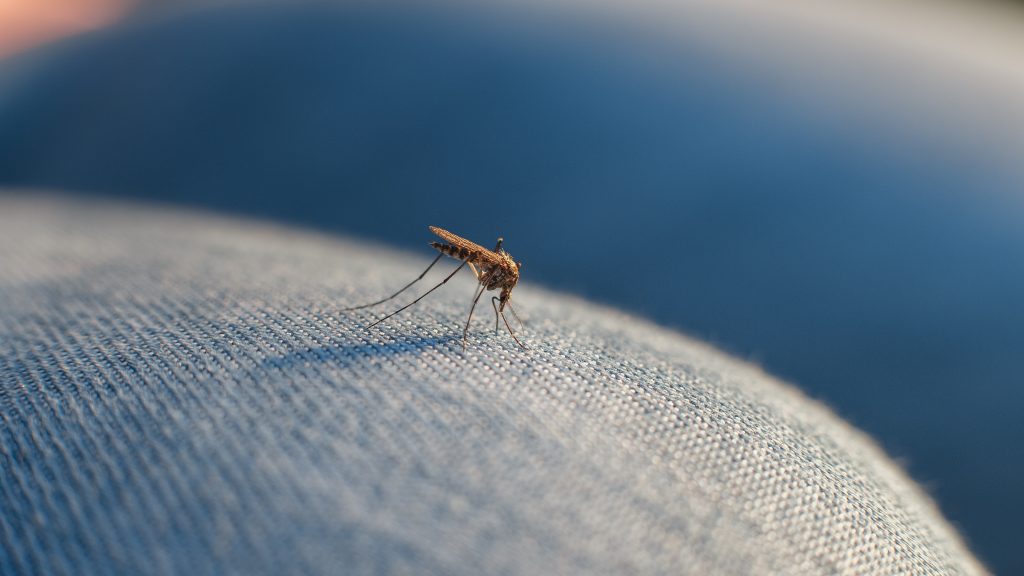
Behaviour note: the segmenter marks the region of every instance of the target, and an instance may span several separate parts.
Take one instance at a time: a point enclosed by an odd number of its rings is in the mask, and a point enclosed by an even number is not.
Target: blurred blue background
[[[429,254],[427,224],[440,225],[486,245],[502,234],[508,250],[524,263],[523,278],[602,301],[704,338],[793,382],[878,439],[926,487],[982,559],[999,573],[1022,573],[1024,440],[1024,302],[1024,166],[1024,54],[1011,39],[1024,25],[1018,13],[934,12],[923,2],[908,12],[877,4],[783,2],[771,10],[738,0],[653,7],[579,6],[567,1],[544,6],[481,8],[473,4],[385,5],[193,3],[189,8],[146,7],[114,26],[0,60],[0,184],[156,200],[284,221],[374,239]]]

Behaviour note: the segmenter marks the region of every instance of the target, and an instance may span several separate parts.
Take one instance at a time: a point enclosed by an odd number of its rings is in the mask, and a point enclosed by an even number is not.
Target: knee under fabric
[[[495,334],[491,306],[480,306],[465,349],[460,341],[474,282],[467,272],[408,311],[368,331],[364,326],[392,307],[342,311],[391,293],[419,273],[432,255],[412,256],[357,241],[255,222],[105,201],[12,195],[0,196],[0,456],[0,573],[386,574],[975,574],[984,572],[923,492],[865,436],[787,384],[706,345],[639,319],[529,285],[519,285],[513,297],[527,326],[522,350],[506,333]]]

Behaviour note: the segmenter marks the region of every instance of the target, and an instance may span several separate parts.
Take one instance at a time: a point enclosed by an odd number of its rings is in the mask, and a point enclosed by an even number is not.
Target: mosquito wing
[[[429,226],[430,231],[454,246],[465,249],[471,252],[478,253],[483,258],[490,260],[498,261],[498,256],[492,251],[448,231],[434,226]]]

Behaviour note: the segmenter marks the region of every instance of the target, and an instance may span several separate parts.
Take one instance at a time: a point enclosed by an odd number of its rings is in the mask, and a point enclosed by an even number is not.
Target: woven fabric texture
[[[984,572],[926,497],[870,440],[788,385],[705,345],[638,319],[531,286],[527,280],[513,295],[527,326],[525,351],[494,328],[491,307],[481,305],[465,350],[460,335],[474,285],[467,271],[418,305],[374,330],[363,326],[380,314],[375,309],[346,312],[341,308],[385,296],[417,275],[432,254],[407,255],[348,239],[183,211],[59,197],[0,195],[0,573],[363,574],[975,574]]]

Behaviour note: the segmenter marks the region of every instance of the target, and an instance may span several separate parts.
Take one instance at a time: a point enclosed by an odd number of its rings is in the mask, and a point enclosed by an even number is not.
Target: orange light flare
[[[115,21],[122,17],[135,2],[131,0],[0,0],[0,58],[67,36],[99,28]]]

